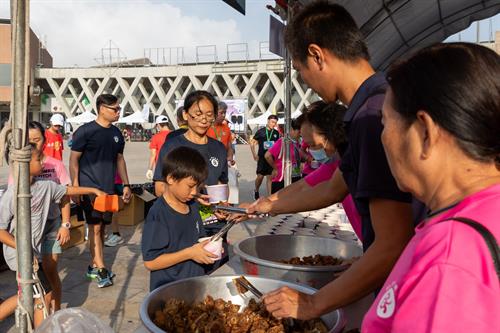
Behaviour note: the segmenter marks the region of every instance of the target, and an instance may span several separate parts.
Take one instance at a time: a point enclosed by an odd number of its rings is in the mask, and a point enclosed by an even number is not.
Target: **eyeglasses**
[[[112,110],[116,113],[120,112],[121,110],[121,106],[113,107],[106,105],[102,105],[106,108]]]
[[[193,120],[197,121],[201,121],[204,119],[208,122],[213,122],[215,118],[214,119],[213,111],[211,114],[200,112],[202,111],[197,111],[194,115],[188,112],[186,112]]]

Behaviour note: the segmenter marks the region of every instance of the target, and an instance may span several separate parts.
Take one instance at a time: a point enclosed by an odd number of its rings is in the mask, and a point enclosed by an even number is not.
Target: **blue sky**
[[[269,17],[270,12],[264,7],[268,4],[274,4],[273,0],[247,0],[247,13],[245,17],[221,0],[37,0],[31,0],[31,25],[36,34],[47,41],[47,46],[54,59],[54,65],[62,67],[71,66],[93,66],[98,64],[102,49],[112,40],[113,46],[120,49],[120,56],[130,59],[143,57],[145,48],[184,47],[185,61],[190,62],[195,60],[195,45],[217,45],[218,60],[226,60],[226,44],[248,42],[251,58],[257,57],[259,42],[268,40]],[[0,0],[0,17],[9,17],[9,0]],[[462,33],[462,40],[475,41],[475,24],[470,28]],[[481,22],[481,39],[487,39],[489,32],[489,22]],[[493,19],[493,30],[500,30],[500,14]],[[458,40],[458,36],[452,36],[447,40]]]

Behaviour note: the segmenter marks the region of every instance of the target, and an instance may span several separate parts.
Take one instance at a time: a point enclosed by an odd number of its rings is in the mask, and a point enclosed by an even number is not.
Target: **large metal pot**
[[[248,238],[237,243],[234,247],[234,252],[240,257],[245,274],[272,278],[305,284],[318,289],[324,286],[335,278],[335,273],[346,269],[347,265],[327,266],[304,266],[285,264],[278,262],[281,260],[287,260],[293,257],[301,257],[319,254],[322,255],[329,255],[344,259],[360,256],[362,255],[362,248],[356,244],[335,239],[307,236],[275,235],[263,235]]]
[[[202,276],[180,280],[160,287],[151,292],[145,299],[142,304],[140,310],[140,317],[144,325],[150,332],[159,333],[164,331],[158,328],[152,321],[155,311],[161,309],[164,305],[166,300],[173,298],[181,299],[189,303],[202,301],[208,295],[217,298],[221,298],[234,304],[246,305],[253,296],[249,293],[242,296],[238,294],[231,280],[239,276]],[[271,291],[283,286],[289,286],[305,293],[312,294],[317,290],[309,287],[291,283],[267,278],[246,276],[246,277],[256,288],[265,293]],[[346,324],[342,310],[337,310],[320,317],[330,330],[330,333],[340,333]]]

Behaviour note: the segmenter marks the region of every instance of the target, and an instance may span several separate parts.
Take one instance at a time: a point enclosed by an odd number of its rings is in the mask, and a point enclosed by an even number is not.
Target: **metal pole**
[[[16,243],[18,267],[18,274],[21,280],[18,286],[19,290],[18,319],[20,331],[27,332],[33,317],[33,291],[31,283],[22,282],[32,279],[32,268],[33,257],[31,241],[32,236],[31,225],[31,210],[30,206],[31,198],[29,170],[29,162],[14,161],[15,176],[14,181],[18,190],[16,213]],[[13,100],[11,107],[14,145],[16,149],[20,149],[28,144],[27,134],[28,104],[28,89],[30,77],[29,68],[29,0],[11,1],[12,33],[13,77]]]
[[[285,64],[284,68],[285,82],[285,101],[284,120],[285,124],[284,129],[284,137],[283,141],[284,149],[284,185],[287,186],[291,184],[292,174],[292,164],[290,152],[291,138],[290,140],[291,116],[291,58],[290,54],[286,48],[285,51]],[[286,25],[290,22],[292,15],[291,1],[289,1],[287,11],[287,18]]]

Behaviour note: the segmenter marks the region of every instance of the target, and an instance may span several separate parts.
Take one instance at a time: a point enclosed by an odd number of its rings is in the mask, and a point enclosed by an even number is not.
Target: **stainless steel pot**
[[[164,332],[153,323],[152,318],[156,310],[161,309],[164,305],[165,301],[171,298],[178,298],[190,303],[202,301],[208,295],[217,298],[221,298],[234,304],[246,305],[253,296],[249,293],[242,296],[238,294],[231,280],[239,276],[204,276],[180,280],[163,286],[156,289],[149,294],[142,303],[140,310],[140,317],[144,325],[150,332],[159,333]],[[313,294],[316,290],[309,287],[287,282],[275,280],[268,278],[245,276],[253,285],[264,293],[274,290],[283,286],[287,286],[309,294]],[[337,310],[320,317],[330,330],[330,333],[340,333],[346,324],[342,310]]]
[[[308,236],[274,235],[263,235],[248,238],[237,243],[234,247],[234,252],[240,257],[245,274],[273,278],[292,282],[305,284],[319,289],[335,278],[335,273],[346,269],[347,265],[327,266],[304,266],[285,264],[278,262],[281,260],[287,260],[293,257],[301,257],[319,254],[322,255],[329,255],[343,259],[347,259],[362,255],[362,248],[356,244],[335,239]]]

